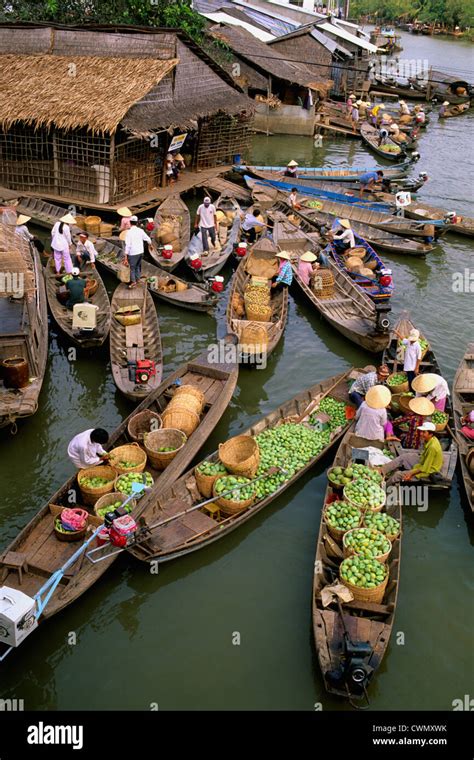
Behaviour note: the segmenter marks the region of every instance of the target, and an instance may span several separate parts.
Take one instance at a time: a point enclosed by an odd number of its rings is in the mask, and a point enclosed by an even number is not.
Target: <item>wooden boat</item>
[[[439,119],[443,119],[448,118],[460,116],[467,112],[470,108],[470,103],[466,102],[458,105],[454,105],[450,108],[446,108],[444,113],[439,112]]]
[[[15,233],[12,227],[0,223],[0,270],[5,279],[0,296],[0,362],[2,366],[2,379],[0,379],[0,427],[11,425],[14,431],[16,419],[29,417],[36,412],[45,372],[48,352],[48,326],[46,292],[39,255],[34,245]],[[12,387],[5,375],[3,361],[16,359],[27,361],[28,381],[23,388]],[[22,275],[22,280],[15,283],[13,276]],[[10,287],[7,280],[10,272],[12,278]]]
[[[375,353],[380,353],[388,346],[389,336],[387,314],[390,310],[377,307],[371,299],[357,287],[346,272],[342,270],[330,259],[328,267],[334,278],[334,295],[329,298],[319,296],[301,278],[298,273],[299,258],[304,251],[313,247],[311,238],[306,234],[303,247],[300,242],[303,231],[291,224],[292,229],[288,229],[290,222],[281,212],[277,211],[271,214],[274,222],[273,240],[280,248],[280,239],[287,252],[291,253],[294,281],[309,301],[327,322],[345,337],[366,350]],[[287,230],[282,230],[283,225]]]
[[[82,273],[97,283],[97,291],[88,298],[88,302],[98,307],[96,321],[96,327],[93,331],[80,330],[73,328],[73,312],[60,302],[57,297],[59,288],[62,284],[62,278],[66,274],[57,275],[52,265],[53,261],[52,255],[43,269],[48,303],[52,315],[57,325],[68,338],[77,346],[83,348],[95,348],[100,346],[105,342],[110,330],[111,322],[110,303],[106,289],[97,269],[87,266]]]
[[[190,228],[191,222],[189,209],[181,199],[178,193],[167,197],[162,203],[157,210],[154,219],[155,224],[158,225],[155,235],[156,246],[149,246],[149,251],[150,255],[156,264],[166,271],[172,272],[184,258],[190,239]],[[166,223],[171,225],[175,234],[173,245],[173,255],[171,259],[164,259],[160,254],[160,245],[157,235],[160,231],[160,226]]]
[[[206,257],[203,253],[202,241],[200,235],[194,235],[191,240],[187,250],[186,261],[189,265],[191,256],[195,254],[199,254],[202,261],[202,267],[197,270],[190,268],[193,274],[199,281],[203,282],[219,273],[225,265],[232,253],[235,245],[238,241],[240,233],[241,220],[240,216],[241,210],[237,201],[226,196],[221,195],[216,202],[216,211],[231,211],[235,214],[233,220],[229,227],[222,224],[220,225],[218,234],[219,242],[214,250],[210,243],[210,251]]]
[[[441,220],[445,220],[447,212],[437,207],[429,205],[422,201],[416,200],[405,208],[405,215],[413,219],[422,220],[427,218]],[[461,219],[454,224],[446,223],[447,230],[445,231],[472,237],[474,237],[474,218],[462,216]]]
[[[209,313],[214,309],[218,301],[217,294],[210,292],[207,286],[189,282],[156,266],[142,260],[142,274],[146,279],[146,284],[150,293],[158,299],[170,305],[194,311]],[[96,243],[99,255],[96,262],[120,279],[124,267],[119,261],[123,256],[123,248],[108,241],[102,240]]]
[[[110,346],[110,353],[113,378],[119,390],[130,400],[142,399],[157,388],[161,382],[163,371],[163,360],[161,338],[157,313],[152,299],[144,284],[140,282],[134,289],[129,289],[126,284],[119,284],[113,295],[111,308],[113,316],[111,325]],[[138,362],[142,360],[149,360],[155,363],[155,371],[145,383],[137,383],[129,378],[129,364]],[[115,317],[117,310],[122,307],[130,307],[135,305],[140,307],[141,313],[141,323],[135,325],[123,326]]]
[[[177,382],[194,385],[205,394],[206,403],[200,424],[165,470],[159,472],[150,467],[146,467],[154,479],[154,485],[137,503],[132,514],[137,519],[149,503],[154,501],[157,495],[167,488],[184,472],[205,442],[226,410],[234,392],[238,376],[238,366],[230,362],[220,363],[210,360],[207,352],[184,363],[165,379],[155,391],[142,401],[111,435],[106,450],[131,442],[127,430],[129,421],[138,413],[147,409],[159,413],[164,410],[175,389]],[[67,561],[77,548],[78,544],[57,541],[54,531],[53,505],[70,507],[79,506],[90,511],[81,501],[75,473],[63,484],[2,553],[0,561],[1,584],[34,596],[42,586],[47,578]],[[66,573],[39,620],[40,624],[75,601],[101,577],[115,560],[116,555],[93,565],[82,556]],[[21,584],[16,571],[8,567],[5,560],[10,552],[18,553],[28,565],[28,570],[24,569]],[[92,526],[100,525],[101,521],[91,516],[90,521]],[[76,503],[70,503],[70,493],[79,495]]]
[[[261,499],[244,511],[223,519],[215,512],[197,508],[203,499],[196,487],[193,471],[189,471],[165,491],[160,490],[159,497],[154,499],[142,514],[144,526],[136,544],[127,549],[136,558],[145,562],[165,562],[185,555],[209,545],[222,538],[250,519],[274,501],[282,493],[292,485],[320,459],[344,433],[350,425],[349,421],[346,426],[334,430],[328,445],[316,456],[279,487],[277,491]],[[352,406],[348,393],[348,380],[350,376],[355,376],[363,370],[342,373],[314,385],[280,406],[240,434],[245,435],[256,435],[289,419],[303,417],[310,406],[312,412],[325,395],[345,402],[348,406]],[[218,453],[214,452],[206,461],[217,461]],[[194,512],[179,516],[182,510],[196,508]],[[151,526],[168,519],[166,524],[156,527]]]
[[[240,349],[240,362],[249,364],[260,361],[262,356],[269,357],[284,333],[288,314],[288,288],[279,289],[271,298],[272,316],[269,322],[251,322],[238,316],[235,307],[235,296],[243,297],[246,285],[250,282],[251,276],[248,272],[252,263],[260,256],[265,259],[273,259],[277,251],[275,244],[266,238],[259,241],[240,263],[233,277],[226,313],[227,332],[236,336]],[[251,326],[257,326],[266,330],[266,346],[258,342],[255,346],[255,351],[248,349],[246,334]]]
[[[443,464],[442,473],[443,479],[434,484],[430,481],[417,480],[417,482],[426,485],[431,489],[450,489],[455,470],[458,452],[458,448],[451,431],[454,427],[454,418],[452,404],[448,396],[446,404],[446,412],[449,416],[448,427],[443,431],[437,433],[443,452]],[[382,362],[387,365],[391,373],[403,371],[403,359],[399,358],[399,339],[396,333],[406,337],[415,326],[404,312],[394,327],[390,337],[390,343],[384,353]],[[420,372],[434,373],[442,376],[435,354],[430,345],[420,364]],[[403,449],[396,443],[398,452],[411,451],[410,449]],[[423,336],[420,330],[420,338]]]
[[[385,158],[386,160],[393,161],[399,160],[405,153],[404,148],[389,137],[386,138],[383,146],[379,145],[378,129],[367,123],[361,123],[360,132],[362,139],[370,149],[373,152]],[[391,150],[384,151],[383,147],[388,147]]]
[[[453,386],[454,429],[459,450],[459,458],[462,476],[470,509],[474,512],[474,453],[474,440],[468,440],[461,431],[462,426],[461,418],[467,415],[474,407],[474,343],[469,343],[455,375]]]
[[[427,98],[427,90],[426,86],[421,85],[410,79],[406,85],[389,79],[374,77],[370,90],[371,93],[379,92],[400,96],[398,97],[418,101],[425,101]]]
[[[334,601],[324,607],[322,592],[325,587],[332,584],[339,576],[339,567],[343,557],[342,548],[330,534],[322,515],[316,549],[312,597],[312,613],[314,640],[325,687],[328,692],[349,699],[355,707],[360,706],[364,699],[368,702],[368,689],[387,650],[394,621],[399,585],[401,550],[401,535],[392,542],[392,550],[388,560],[389,578],[381,604],[355,600],[345,603]],[[361,439],[350,430],[344,436],[335,457],[334,466],[348,466],[352,460],[352,448],[360,445]],[[386,511],[401,523],[401,503],[392,499]],[[335,498],[329,484],[324,497],[324,505]]]
[[[369,244],[366,240],[358,235],[354,234],[355,241],[358,247],[363,247],[366,251],[363,261],[369,269],[373,267],[374,279],[365,276],[347,269],[346,262],[343,255],[339,253],[333,241],[329,242],[326,250],[330,252],[337,266],[346,272],[360,289],[376,302],[380,303],[386,301],[392,296],[394,287],[392,278],[390,277],[391,283],[385,286],[381,284],[377,275],[386,269],[385,265],[374,249]]]
[[[430,92],[430,98],[434,97],[441,101],[447,100],[452,105],[469,102],[472,97],[472,89],[470,83],[465,80],[458,79],[448,74],[430,68],[428,76]],[[465,90],[463,94],[457,94],[459,89]]]
[[[390,168],[376,166],[360,167],[298,167],[298,178],[289,178],[297,182],[302,176],[318,180],[334,180],[338,182],[353,182],[358,180],[361,174],[371,171],[376,171],[382,169],[386,178],[395,179],[406,177],[414,161],[411,157],[405,159],[403,162]],[[255,171],[269,171],[277,173],[283,176],[286,169],[286,166],[273,166],[255,165],[251,166],[243,165],[234,166],[234,170],[244,174],[254,175]]]

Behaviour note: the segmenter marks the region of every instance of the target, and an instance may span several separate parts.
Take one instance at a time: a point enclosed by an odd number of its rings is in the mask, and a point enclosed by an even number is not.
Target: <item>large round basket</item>
[[[435,423],[436,431],[437,432],[441,432],[445,430],[447,426],[449,421],[449,417],[446,417],[445,421],[441,423]]]
[[[80,215],[76,215],[75,218],[76,222],[75,226],[82,230],[85,230],[85,216]]]
[[[252,478],[256,475],[259,466],[260,456],[258,445],[252,436],[241,435],[230,439],[225,443],[219,445],[219,459],[229,472],[237,475]]]
[[[193,411],[199,415],[202,413],[205,403],[205,396],[200,390],[191,385],[184,385],[177,388],[171,401],[168,406],[179,406],[184,407]]]
[[[343,491],[344,500],[351,504],[351,505],[356,507],[363,513],[373,513],[382,511],[385,505],[387,497],[386,489],[383,489],[384,493],[384,497],[382,503],[374,507],[365,507],[365,508],[351,500],[346,493],[346,486]]]
[[[392,543],[400,536],[400,528],[399,531],[395,534],[388,533],[384,532],[385,537]],[[370,513],[366,512],[364,515],[362,523],[363,528],[364,527],[374,527],[366,524],[366,516]]]
[[[345,529],[340,529],[333,526],[328,522],[327,515],[327,509],[331,504],[326,504],[324,510],[323,516],[324,522],[329,533],[336,541],[340,543],[344,535],[348,531]],[[362,521],[362,514],[360,511],[360,521]],[[337,502],[331,502],[333,504],[337,504]],[[359,521],[359,527],[360,523]]]
[[[350,249],[350,256],[356,256],[354,257],[364,258],[367,252],[366,249],[362,246],[358,246]]]
[[[114,504],[120,501],[122,505],[129,497],[125,494],[118,492],[113,492],[100,497],[97,501],[94,506],[94,512],[98,518],[99,516],[99,510],[106,507],[110,507]],[[132,506],[135,506],[135,502],[133,500],[128,503]]]
[[[395,374],[405,374],[405,378],[407,374],[400,372],[395,373],[391,373],[387,379],[387,386],[392,394],[398,394],[409,391],[409,386],[408,379],[404,382],[400,384],[396,385],[391,385],[388,381],[393,378]]]
[[[100,235],[100,229],[101,219],[99,216],[91,215],[85,217],[85,228],[88,232],[96,235]]]
[[[370,603],[380,604],[382,603],[389,576],[388,568],[387,567],[385,579],[375,588],[362,588],[353,584],[341,577],[341,569],[345,561],[342,561],[340,568],[339,577],[341,581],[352,593],[355,601],[372,602]]]
[[[100,222],[99,226],[100,230],[100,235],[104,237],[108,237],[112,236],[113,232],[114,225],[108,223]]]
[[[213,490],[214,482],[219,478],[226,474],[222,473],[214,475],[206,475],[202,473],[198,470],[198,466],[196,466],[194,470],[194,475],[198,489],[201,495],[206,498],[210,498],[213,494]]]
[[[336,484],[330,480],[329,476],[334,468],[332,467],[326,471],[326,475],[328,482],[328,484],[333,492],[340,494],[342,494],[342,493],[344,486],[343,484],[339,485],[340,484]]]
[[[93,296],[97,292],[99,284],[97,280],[92,277],[88,277],[86,281],[87,293],[87,297],[89,298]]]
[[[342,540],[343,544],[343,552],[345,558],[357,554],[355,550],[350,547],[346,545],[347,537],[349,534],[355,532],[353,531],[361,529],[359,528],[349,530],[345,533]],[[381,562],[381,563],[385,563],[389,556],[392,550],[392,546],[391,542],[386,535],[379,532],[381,531],[375,531],[381,535],[383,535],[390,544],[390,548],[387,552],[373,558]]]
[[[132,417],[128,423],[127,430],[130,437],[134,442],[143,442],[144,434],[161,429],[162,425],[162,421],[161,416],[157,413],[147,409],[145,409]]]
[[[110,462],[116,472],[120,474],[137,473],[142,472],[145,468],[147,459],[146,452],[140,447],[138,443],[135,442],[131,444],[128,444],[115,448],[110,451]],[[134,463],[132,467],[123,467],[118,463],[125,461]]]
[[[80,470],[77,475],[77,479],[84,503],[88,505],[95,505],[96,501],[102,496],[113,491],[114,480],[116,476],[116,472],[114,468],[108,465],[100,465]],[[107,478],[108,482],[102,486],[94,489],[80,483],[85,478],[90,478],[97,477]]]
[[[179,429],[162,429],[146,434],[144,440],[144,446],[150,462],[155,469],[164,470],[170,463],[184,446],[187,440],[187,436]],[[160,448],[169,448],[174,447],[172,451],[159,451]]]
[[[215,497],[214,502],[221,507],[222,512],[227,515],[234,515],[239,513],[251,506],[255,502],[256,494],[251,498],[246,500],[236,501],[221,497],[217,497],[216,492],[216,483],[219,478],[216,478],[213,487],[213,494]]]
[[[59,530],[56,526],[57,522],[60,519],[59,516],[54,519],[54,531],[56,536],[59,541],[66,542],[74,542],[82,540],[85,536],[87,531],[87,524],[83,529],[75,531],[71,531],[63,532]]]
[[[264,324],[253,322],[247,322],[242,328],[240,338],[240,343],[244,353],[253,354],[266,353],[268,342],[268,335],[267,328],[262,325]]]
[[[200,419],[199,415],[195,412],[185,407],[176,405],[176,406],[170,404],[162,414],[163,429],[176,429],[181,431],[189,438],[199,425]]]
[[[247,304],[246,307],[246,316],[248,320],[252,321],[263,322],[267,322],[271,321],[272,315],[272,308],[269,306],[253,304]]]

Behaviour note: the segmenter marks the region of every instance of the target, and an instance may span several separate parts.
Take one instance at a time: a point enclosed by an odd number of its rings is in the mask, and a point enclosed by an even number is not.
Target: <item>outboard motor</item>
[[[375,303],[376,315],[376,324],[375,328],[377,332],[383,333],[387,333],[390,327],[390,321],[387,315],[391,312],[391,307],[389,304],[381,303]]]
[[[369,660],[373,653],[373,650],[370,644],[366,642],[360,642],[354,643],[345,635],[342,659],[344,664],[340,669],[327,672],[326,677],[329,683],[336,687],[342,688],[347,687],[350,693],[355,696],[363,697],[371,677],[374,670],[369,664]]]
[[[410,159],[410,163],[415,163],[419,161],[421,157],[419,152],[415,151],[411,153]]]
[[[450,211],[452,212],[447,212],[444,217],[444,222],[447,224],[456,224],[458,220],[458,219],[456,211]]]
[[[421,171],[420,173],[419,171],[418,179],[424,183],[428,180],[428,176],[427,172]]]

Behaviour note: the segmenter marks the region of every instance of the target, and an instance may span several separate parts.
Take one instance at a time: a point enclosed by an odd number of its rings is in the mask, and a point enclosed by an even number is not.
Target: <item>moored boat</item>
[[[362,123],[360,129],[360,133],[363,140],[370,150],[389,161],[395,161],[401,159],[399,158],[406,154],[404,148],[389,137],[386,138],[383,144],[380,144],[379,137],[379,133],[377,129],[368,123]]]
[[[155,245],[149,246],[149,253],[156,264],[171,273],[183,259],[190,241],[190,228],[191,222],[189,209],[178,194],[174,194],[167,197],[157,209],[154,219],[157,229],[155,235]],[[163,245],[172,245],[172,254],[170,258],[165,258],[160,252]]]
[[[300,176],[320,180],[334,180],[338,182],[353,182],[359,179],[360,175],[370,171],[375,171],[382,169],[386,177],[392,179],[398,179],[406,177],[414,162],[414,158],[409,158],[397,165],[389,168],[377,166],[359,167],[306,167],[298,166],[297,178],[289,178],[297,182]],[[283,176],[286,170],[286,166],[246,165],[234,166],[234,170],[244,174],[253,175],[255,171],[271,171]]]
[[[469,343],[465,353],[456,372],[453,384],[453,397],[454,427],[457,444],[459,448],[459,459],[462,477],[468,502],[471,509],[474,513],[474,439],[467,438],[462,430],[463,424],[460,420],[467,416],[474,408],[474,343]]]
[[[372,276],[362,274],[357,271],[351,271],[347,266],[347,262],[343,254],[338,251],[333,241],[328,243],[327,249],[332,255],[336,265],[348,273],[351,278],[361,290],[376,302],[380,303],[388,300],[392,296],[394,287],[391,270],[387,269],[384,263],[373,248],[369,244],[365,239],[354,233],[355,242],[359,248],[363,248],[366,252],[361,260],[365,268],[371,270]],[[347,249],[348,257],[352,249]]]
[[[237,201],[222,195],[217,200],[215,206],[217,212],[221,211],[227,218],[222,223],[218,224],[218,231],[216,235],[216,248],[211,243],[208,255],[203,253],[201,234],[193,236],[189,244],[185,260],[193,274],[200,282],[204,282],[208,279],[218,274],[224,267],[232,253],[239,238],[241,222],[240,215],[240,207]],[[197,269],[192,267],[192,256],[198,257],[202,266]],[[232,220],[227,214],[232,214]]]

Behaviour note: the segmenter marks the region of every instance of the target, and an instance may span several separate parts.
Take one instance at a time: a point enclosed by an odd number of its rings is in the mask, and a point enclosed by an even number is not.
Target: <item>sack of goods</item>
[[[172,244],[175,251],[180,251],[179,231],[180,227],[179,218],[171,218],[171,217],[162,223],[158,229],[157,234],[158,241],[161,245]]]
[[[272,310],[270,305],[270,290],[268,286],[248,284],[245,289],[244,297],[246,316],[249,321],[259,321],[266,322],[270,321],[272,314]]]
[[[133,306],[120,307],[114,315],[116,320],[124,326],[128,326],[140,324],[142,320],[140,307],[137,305],[131,305]]]
[[[234,293],[232,300],[232,309],[235,314],[237,318],[243,318],[245,315],[245,305],[243,297],[239,293]]]

